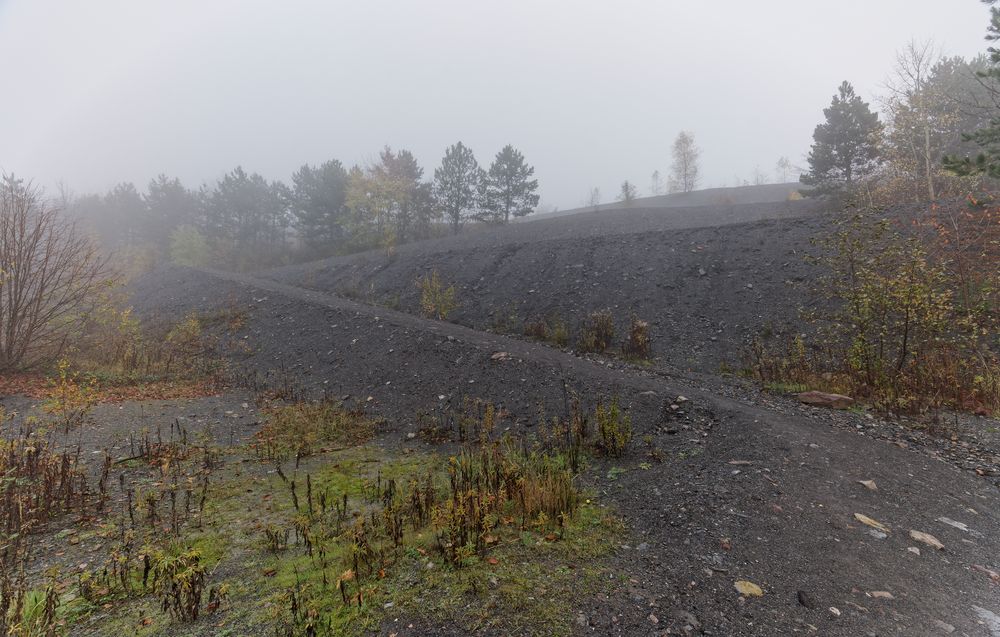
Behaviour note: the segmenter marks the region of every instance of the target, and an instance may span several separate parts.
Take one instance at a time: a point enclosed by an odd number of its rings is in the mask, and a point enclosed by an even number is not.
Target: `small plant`
[[[454,286],[445,287],[441,281],[438,273],[435,269],[430,274],[418,279],[417,286],[421,292],[421,310],[424,315],[430,318],[435,318],[439,320],[445,320],[457,308],[456,295],[456,290]]]
[[[606,407],[602,404],[598,404],[595,415],[597,420],[601,449],[608,455],[612,457],[622,457],[632,437],[632,429],[630,417],[621,411],[617,397],[612,399],[610,406]]]
[[[651,341],[649,333],[649,323],[633,316],[630,322],[628,334],[626,341],[622,345],[622,352],[625,357],[638,360],[645,360],[649,358],[651,353]]]
[[[592,312],[588,317],[581,331],[578,346],[581,352],[603,353],[610,347],[614,339],[614,319],[610,310]]]
[[[156,549],[147,552],[149,567],[143,578],[152,577],[150,586],[161,597],[161,609],[180,621],[195,621],[198,617],[206,580],[206,572],[199,550],[191,548],[165,552]]]
[[[549,340],[552,343],[559,347],[566,347],[569,343],[569,332],[565,321],[557,317],[553,320]]]
[[[526,321],[524,324],[524,335],[535,340],[544,341],[548,342],[559,347],[565,347],[569,342],[569,333],[565,322],[557,316],[548,318],[539,318],[535,320]]]
[[[61,359],[57,365],[57,377],[51,384],[49,398],[43,403],[42,408],[44,412],[53,416],[57,422],[67,433],[72,428],[82,424],[97,402],[96,383],[92,380],[81,380],[78,372],[71,372],[69,362],[65,359]]]
[[[325,443],[353,445],[362,443],[374,434],[375,422],[359,411],[350,411],[328,400],[312,403],[305,402],[266,408],[264,412],[265,424],[255,436],[253,446],[259,456],[266,459],[280,459],[288,455],[303,457],[313,454]]]
[[[43,590],[30,590],[24,593],[21,603],[10,610],[19,611],[19,615],[14,617],[6,634],[15,637],[49,637],[57,634],[57,618],[56,613],[59,602],[59,596],[56,579],[54,575]]]
[[[530,338],[542,341],[547,341],[550,337],[550,332],[548,324],[545,319],[539,318],[540,319],[526,321],[524,324],[524,335]]]

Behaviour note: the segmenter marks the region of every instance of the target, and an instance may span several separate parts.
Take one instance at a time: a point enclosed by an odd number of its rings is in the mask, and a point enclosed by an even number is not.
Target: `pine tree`
[[[110,247],[129,246],[136,246],[142,238],[143,230],[149,223],[148,209],[140,194],[132,183],[119,183],[105,197],[103,203],[103,218],[97,221],[98,232],[105,244]]]
[[[443,211],[454,233],[458,233],[464,220],[475,213],[480,202],[481,183],[485,177],[484,172],[479,166],[471,150],[459,142],[447,149],[440,167],[435,170],[434,195],[436,202]]]
[[[537,180],[531,178],[534,173],[534,168],[526,163],[522,154],[510,145],[506,145],[496,156],[487,173],[484,183],[483,220],[503,224],[509,223],[511,216],[520,217],[531,213],[538,204],[539,200]]]
[[[196,195],[185,188],[178,178],[170,179],[162,174],[148,184],[147,193],[143,198],[147,209],[147,217],[145,226],[142,231],[144,238],[162,248],[168,247],[172,233],[178,226],[195,224],[198,213],[198,201]]]
[[[808,159],[810,170],[800,176],[800,182],[814,187],[813,194],[828,194],[843,189],[849,189],[874,171],[878,164],[879,154],[879,144],[882,128],[877,113],[872,112],[868,104],[857,95],[849,82],[844,81],[840,86],[829,107],[824,110],[826,121],[816,126],[813,137],[814,141]]]
[[[294,219],[294,225],[304,243],[311,248],[328,252],[345,239],[346,214],[347,172],[338,160],[330,160],[317,167],[304,165],[292,175],[292,212]]]
[[[621,185],[620,191],[617,200],[629,206],[637,197],[637,189],[635,185],[626,180]]]
[[[1000,117],[994,108],[994,114],[987,125],[963,136],[966,141],[974,143],[981,150],[974,159],[968,156],[949,155],[944,158],[944,166],[952,172],[961,175],[984,175],[994,179],[1000,179]],[[1000,81],[1000,48],[992,46],[988,48],[989,58],[989,67],[978,74],[984,85],[988,85],[994,105],[1000,103],[1000,91],[996,87],[996,82]],[[1000,8],[994,6],[998,0],[982,0],[984,4],[990,5],[991,18],[986,39],[991,42],[1000,41]]]

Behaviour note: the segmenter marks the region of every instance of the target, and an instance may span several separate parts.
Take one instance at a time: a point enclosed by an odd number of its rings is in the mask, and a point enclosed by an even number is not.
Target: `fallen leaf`
[[[915,540],[922,542],[939,550],[943,550],[945,547],[938,539],[931,535],[920,531],[910,530],[910,537]]]
[[[973,565],[973,569],[977,571],[981,572],[985,574],[995,583],[1000,584],[1000,573],[999,573],[981,565]]]
[[[871,597],[879,599],[895,599],[891,593],[887,591],[872,591],[868,593]]]
[[[859,480],[858,483],[864,486],[868,489],[872,491],[878,491],[876,483],[872,480]]]
[[[739,580],[734,583],[734,586],[740,594],[746,596],[759,597],[763,595],[763,590],[757,585],[751,582],[743,580]]]
[[[499,560],[495,557],[489,557],[488,559],[487,557],[487,562],[491,565],[495,565],[499,564]]]
[[[855,513],[854,516],[859,522],[883,532],[889,533],[890,529],[883,524],[863,514]]]

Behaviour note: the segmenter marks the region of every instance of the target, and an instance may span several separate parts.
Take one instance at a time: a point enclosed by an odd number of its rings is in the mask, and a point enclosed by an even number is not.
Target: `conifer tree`
[[[443,212],[454,233],[458,233],[464,220],[474,214],[480,203],[481,184],[485,176],[478,164],[471,149],[458,142],[447,149],[441,165],[434,173],[435,180],[433,189],[435,200]]]
[[[486,175],[483,206],[484,220],[496,223],[509,223],[511,216],[520,217],[531,213],[539,203],[539,196],[536,192],[539,184],[536,179],[532,179],[534,168],[526,163],[522,154],[509,144],[499,152]]]
[[[827,194],[851,187],[874,171],[878,164],[879,154],[879,144],[882,128],[877,113],[872,112],[868,104],[857,95],[849,82],[844,81],[840,86],[829,107],[824,110],[826,121],[816,126],[813,136],[814,140],[808,159],[810,170],[799,177],[802,183],[814,187],[813,194]]]

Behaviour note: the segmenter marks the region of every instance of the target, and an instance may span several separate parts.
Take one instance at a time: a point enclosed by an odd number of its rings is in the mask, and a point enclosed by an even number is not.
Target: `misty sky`
[[[0,169],[31,178],[50,189],[61,179],[76,193],[106,190],[119,181],[133,181],[141,188],[157,172],[179,177],[192,188],[240,164],[269,178],[287,180],[298,165],[337,158],[349,165],[370,160],[384,144],[413,151],[430,177],[446,146],[462,139],[486,165],[503,144],[513,143],[535,167],[544,204],[566,208],[581,205],[591,187],[600,186],[604,200],[612,199],[622,179],[634,180],[645,195],[653,169],[668,172],[670,144],[680,129],[692,130],[702,151],[703,186],[731,185],[752,175],[756,166],[769,173],[782,154],[803,165],[813,129],[841,80],[849,79],[868,100],[880,91],[896,51],[912,39],[933,38],[945,53],[970,57],[984,51],[988,9],[977,0],[760,0],[554,1],[532,0],[315,1],[197,0],[0,0],[0,58],[4,66],[0,104]]]

